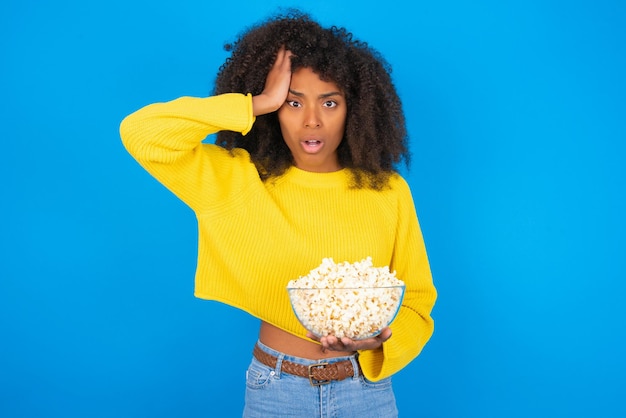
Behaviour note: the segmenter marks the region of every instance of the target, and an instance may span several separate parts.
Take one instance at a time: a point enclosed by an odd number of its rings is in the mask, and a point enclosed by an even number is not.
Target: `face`
[[[278,111],[278,117],[284,141],[292,153],[296,167],[306,171],[319,172],[331,172],[341,169],[338,161],[337,150],[344,134],[347,106],[344,94],[335,83],[323,81],[309,68],[300,68],[292,74],[289,92],[286,101]]]

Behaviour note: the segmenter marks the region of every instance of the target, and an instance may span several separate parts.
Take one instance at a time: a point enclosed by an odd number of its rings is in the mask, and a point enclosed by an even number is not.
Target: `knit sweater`
[[[152,175],[189,206],[197,217],[199,238],[195,288],[196,297],[226,303],[302,338],[306,338],[306,332],[293,313],[286,288],[288,281],[307,274],[325,258],[333,258],[336,262],[359,261],[369,256],[375,266],[389,266],[406,285],[405,296],[400,310],[391,326],[393,336],[377,350],[364,350],[358,354],[364,376],[374,381],[387,377],[403,368],[418,355],[433,332],[433,321],[430,315],[436,297],[424,244],[409,187],[401,175],[395,174],[390,178],[390,187],[380,191],[364,188],[350,188],[350,170],[316,174],[291,167],[284,175],[262,181],[246,150],[238,148],[231,151],[205,141],[207,136],[221,130],[237,131],[245,135],[254,123],[251,95],[231,93],[207,98],[184,97],[168,102],[149,105],[124,118],[120,130],[123,143],[132,156]]]

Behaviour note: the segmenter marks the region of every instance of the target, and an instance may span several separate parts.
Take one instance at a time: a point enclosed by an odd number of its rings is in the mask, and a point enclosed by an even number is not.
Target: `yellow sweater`
[[[209,135],[221,130],[231,130],[246,134],[254,124],[251,96],[233,93],[206,98],[183,97],[170,102],[149,105],[130,115],[122,122],[120,130],[124,146],[142,166],[190,207],[197,216],[199,235],[195,296],[228,304],[303,338],[306,332],[292,311],[286,288],[288,281],[306,274],[328,256],[339,262],[353,262],[371,256],[375,266],[390,266],[406,284],[404,303],[392,325],[393,336],[380,349],[360,352],[360,362],[365,376],[375,382],[400,370],[418,355],[433,332],[433,321],[430,316],[436,297],[423,241],[408,184],[397,174],[392,177],[390,190],[349,189],[350,176],[346,169],[329,173],[311,173],[292,167],[282,176],[262,182],[246,150],[236,148],[232,153],[215,145],[201,142]]]

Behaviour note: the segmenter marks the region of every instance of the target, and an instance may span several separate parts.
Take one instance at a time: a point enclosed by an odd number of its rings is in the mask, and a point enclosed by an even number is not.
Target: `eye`
[[[336,101],[332,100],[328,100],[323,103],[323,107],[332,108],[336,107],[338,105]]]
[[[301,103],[295,100],[287,100],[286,103],[291,107],[293,107],[298,108],[302,106]]]

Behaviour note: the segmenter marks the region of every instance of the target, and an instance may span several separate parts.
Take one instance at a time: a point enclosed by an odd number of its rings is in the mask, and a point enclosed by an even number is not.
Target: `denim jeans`
[[[368,381],[364,376],[358,374],[340,381],[332,381],[328,384],[313,387],[307,378],[296,376],[281,372],[280,367],[282,359],[305,365],[317,363],[316,361],[285,355],[258,342],[259,348],[279,359],[275,369],[261,363],[253,357],[246,373],[246,385],[244,418],[269,417],[281,417],[308,418],[312,417],[329,418],[369,417],[376,418],[392,418],[398,416],[395,399],[390,378],[375,382]],[[347,359],[353,362],[354,370],[358,370],[356,356],[323,360],[329,362],[342,361]]]

